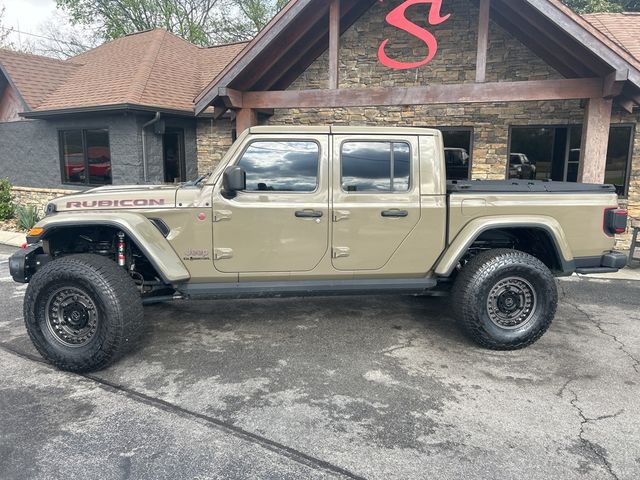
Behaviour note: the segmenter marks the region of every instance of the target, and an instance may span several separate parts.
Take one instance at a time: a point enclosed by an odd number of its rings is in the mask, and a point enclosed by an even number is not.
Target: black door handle
[[[302,211],[296,211],[294,215],[298,218],[319,218],[323,217],[323,212],[321,211],[304,210]]]
[[[409,216],[409,212],[405,210],[387,210],[381,212],[382,217],[387,218],[405,218]]]

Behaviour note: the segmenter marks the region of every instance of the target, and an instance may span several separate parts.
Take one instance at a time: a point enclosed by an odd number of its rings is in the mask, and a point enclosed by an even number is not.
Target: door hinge
[[[218,222],[226,220],[230,220],[232,216],[232,211],[226,210],[215,210],[213,216],[213,222]]]
[[[216,248],[218,249],[214,249],[214,260],[218,260],[229,259],[233,258],[233,250],[228,248]]]
[[[335,210],[333,214],[333,221],[336,222],[340,222],[340,221],[348,219],[350,217],[351,213],[350,211],[342,210]]]
[[[333,259],[349,257],[350,255],[350,248],[346,247],[334,247],[333,250]]]

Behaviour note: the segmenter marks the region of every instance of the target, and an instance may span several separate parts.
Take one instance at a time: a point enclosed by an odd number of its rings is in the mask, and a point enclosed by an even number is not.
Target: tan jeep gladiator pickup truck
[[[98,370],[118,358],[140,335],[144,304],[175,299],[356,294],[421,294],[451,292],[455,317],[464,331],[479,344],[490,349],[518,349],[534,343],[549,328],[558,304],[555,276],[617,271],[625,265],[626,256],[613,250],[615,233],[625,232],[627,219],[612,186],[526,181],[446,182],[443,140],[440,131],[414,128],[286,127],[254,127],[240,136],[213,173],[182,185],[106,187],[56,199],[47,206],[47,216],[28,233],[28,246],[10,258],[10,272],[16,282],[29,282],[24,302],[25,323],[31,339],[43,357],[60,368],[73,371]]]

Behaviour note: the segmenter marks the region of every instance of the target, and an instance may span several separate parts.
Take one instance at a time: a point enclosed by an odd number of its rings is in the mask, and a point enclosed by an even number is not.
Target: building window
[[[345,192],[407,192],[410,187],[410,168],[411,150],[408,144],[400,142],[345,142],[341,147],[342,187]]]
[[[471,178],[472,161],[473,129],[468,129],[450,128],[439,128],[442,132],[443,136],[445,151],[445,160],[448,180],[467,180]]]
[[[107,185],[112,183],[111,160],[108,129],[96,129],[94,130],[68,130],[60,132],[60,139],[62,182],[66,184],[95,185]]]
[[[318,185],[318,176],[320,147],[315,141],[257,141],[249,145],[238,164],[245,170],[247,178],[247,191],[302,192],[314,192]]]
[[[615,185],[617,192],[620,196],[628,196],[628,191],[631,161],[633,153],[634,126],[612,126],[610,131],[607,156],[607,160],[605,178],[605,183]]]
[[[508,179],[529,179],[578,182],[581,151],[582,125],[572,125],[574,126],[512,127],[511,132]],[[605,177],[605,183],[615,185],[617,191],[620,196],[626,196],[628,191],[628,181],[633,150],[634,127],[630,125],[612,125],[610,130]]]

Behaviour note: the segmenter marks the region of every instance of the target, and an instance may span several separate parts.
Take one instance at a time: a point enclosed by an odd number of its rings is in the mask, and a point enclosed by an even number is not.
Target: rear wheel
[[[47,264],[36,273],[29,284],[25,297],[24,312],[26,328],[35,347],[46,360],[63,370],[78,372],[94,371],[105,367],[118,358],[136,343],[141,333],[143,314],[141,299],[136,285],[126,272],[112,260],[96,255],[75,255],[61,258]]]
[[[526,347],[536,342],[549,328],[555,315],[558,299],[556,282],[551,272],[540,260],[526,253],[514,250],[501,249],[484,252],[471,259],[460,273],[454,285],[452,298],[457,320],[465,334],[483,347],[498,350],[514,350]]]

